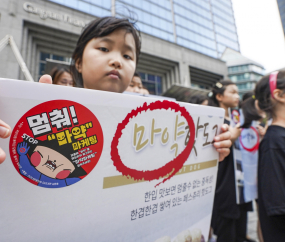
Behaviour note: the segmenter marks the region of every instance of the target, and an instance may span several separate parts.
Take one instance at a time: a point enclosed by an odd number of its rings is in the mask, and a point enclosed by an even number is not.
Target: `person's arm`
[[[232,144],[231,139],[231,134],[229,130],[229,126],[227,124],[223,124],[221,130],[222,128],[222,133],[214,138],[214,146],[219,153],[219,161],[223,161],[224,160],[226,156],[228,156],[230,152],[230,148]]]
[[[19,163],[21,167],[22,169],[22,167],[27,168],[25,167],[31,166],[30,163],[29,158],[28,160],[27,154],[30,148],[27,144],[26,142],[22,142],[17,145],[17,152],[19,156]],[[20,168],[20,173],[23,174],[21,169]]]

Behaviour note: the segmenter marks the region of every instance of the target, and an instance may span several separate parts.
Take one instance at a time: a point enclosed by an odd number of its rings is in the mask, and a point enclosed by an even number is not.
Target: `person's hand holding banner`
[[[228,156],[230,152],[230,148],[232,144],[231,139],[231,134],[229,130],[229,126],[227,124],[223,124],[221,128],[222,129],[222,133],[214,138],[215,142],[214,141],[214,146],[219,153],[219,161],[223,161],[224,160],[226,156]]]
[[[46,74],[44,75],[39,79],[39,83],[53,84],[52,83],[52,79],[50,75]]]
[[[240,136],[241,132],[240,123],[237,123],[235,127],[231,127],[229,128],[230,134],[231,135],[230,139],[232,142],[233,144],[235,140]]]
[[[256,127],[258,132],[261,137],[263,137],[265,135],[267,128],[267,126],[264,127],[260,125],[259,125]]]
[[[0,138],[7,138],[9,137],[11,133],[11,129],[10,126],[1,120],[0,121]],[[0,148],[0,164],[5,161],[6,156],[5,152]]]

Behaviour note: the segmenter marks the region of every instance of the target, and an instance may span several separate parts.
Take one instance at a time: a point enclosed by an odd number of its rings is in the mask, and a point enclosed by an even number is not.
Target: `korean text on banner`
[[[206,107],[184,103],[99,91],[2,79],[0,83],[0,102],[1,118],[12,127],[12,136],[7,140],[0,140],[0,147],[6,151],[7,158],[0,168],[0,200],[1,228],[0,241],[23,241],[34,240],[49,241],[54,240],[63,241],[178,241],[182,238],[190,238],[194,241],[203,241],[208,237],[216,182],[218,154],[213,145],[213,137],[219,133],[224,119],[224,110],[219,108]]]

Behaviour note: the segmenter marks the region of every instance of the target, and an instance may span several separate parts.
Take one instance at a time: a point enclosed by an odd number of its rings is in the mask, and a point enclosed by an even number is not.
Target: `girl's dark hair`
[[[264,76],[257,84],[255,90],[255,96],[258,101],[258,104],[259,108],[272,116],[274,116],[273,109],[273,104],[271,100],[271,94],[269,82],[269,76],[271,75],[266,75],[268,76]],[[280,71],[277,76],[276,90],[277,89],[285,90],[285,73],[284,71]]]
[[[251,91],[244,94],[242,100],[241,108],[243,112],[244,120],[244,122],[241,128],[248,128],[250,127],[253,120],[259,120],[262,118],[259,114],[255,107],[255,104],[254,93],[255,92]]]
[[[191,96],[188,101],[189,103],[196,104],[202,104],[205,100],[209,100],[208,99],[206,95],[197,94],[192,96]]]
[[[56,66],[51,70],[49,74],[52,78],[53,82],[53,84],[57,84],[60,77],[64,72],[66,72],[70,74],[70,70],[64,66],[60,65],[59,65],[57,66]]]
[[[140,52],[141,46],[140,35],[139,31],[135,28],[134,23],[132,23],[126,18],[107,17],[99,18],[94,20],[87,25],[78,39],[77,44],[72,56],[71,73],[78,87],[83,87],[83,81],[81,73],[78,72],[76,68],[76,63],[80,63],[82,60],[83,52],[88,42],[94,38],[103,37],[108,35],[118,29],[124,29],[127,33],[131,33],[134,38],[136,50],[136,63],[138,63]]]
[[[140,73],[135,72],[134,75],[134,77],[138,77],[141,78],[139,74]]]
[[[208,99],[209,101],[208,106],[220,107],[219,102],[216,97],[218,94],[222,94],[223,95],[225,90],[227,86],[232,85],[236,85],[235,83],[229,80],[222,80],[218,82],[212,87],[212,90],[208,95],[209,98]]]
[[[257,112],[254,105],[255,99],[258,100],[258,105],[260,109],[267,113],[268,117],[273,117],[274,115],[274,105],[272,102],[271,92],[270,90],[269,79],[270,75],[268,75],[261,78],[261,79],[256,85],[254,93],[255,97],[255,98],[251,97],[249,98],[245,101],[242,109],[244,114],[245,121],[247,121],[243,126],[243,127],[247,125],[247,126],[254,120],[258,120],[262,118]],[[280,71],[277,76],[277,79],[276,88],[285,91],[285,71]],[[255,111],[254,111],[252,107],[254,107]]]

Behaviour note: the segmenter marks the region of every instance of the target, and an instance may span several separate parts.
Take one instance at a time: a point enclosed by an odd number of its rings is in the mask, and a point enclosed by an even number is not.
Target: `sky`
[[[238,35],[240,46],[241,54],[263,65],[266,69],[265,73],[267,73],[285,67],[285,40],[277,4],[277,0],[232,0]]]

